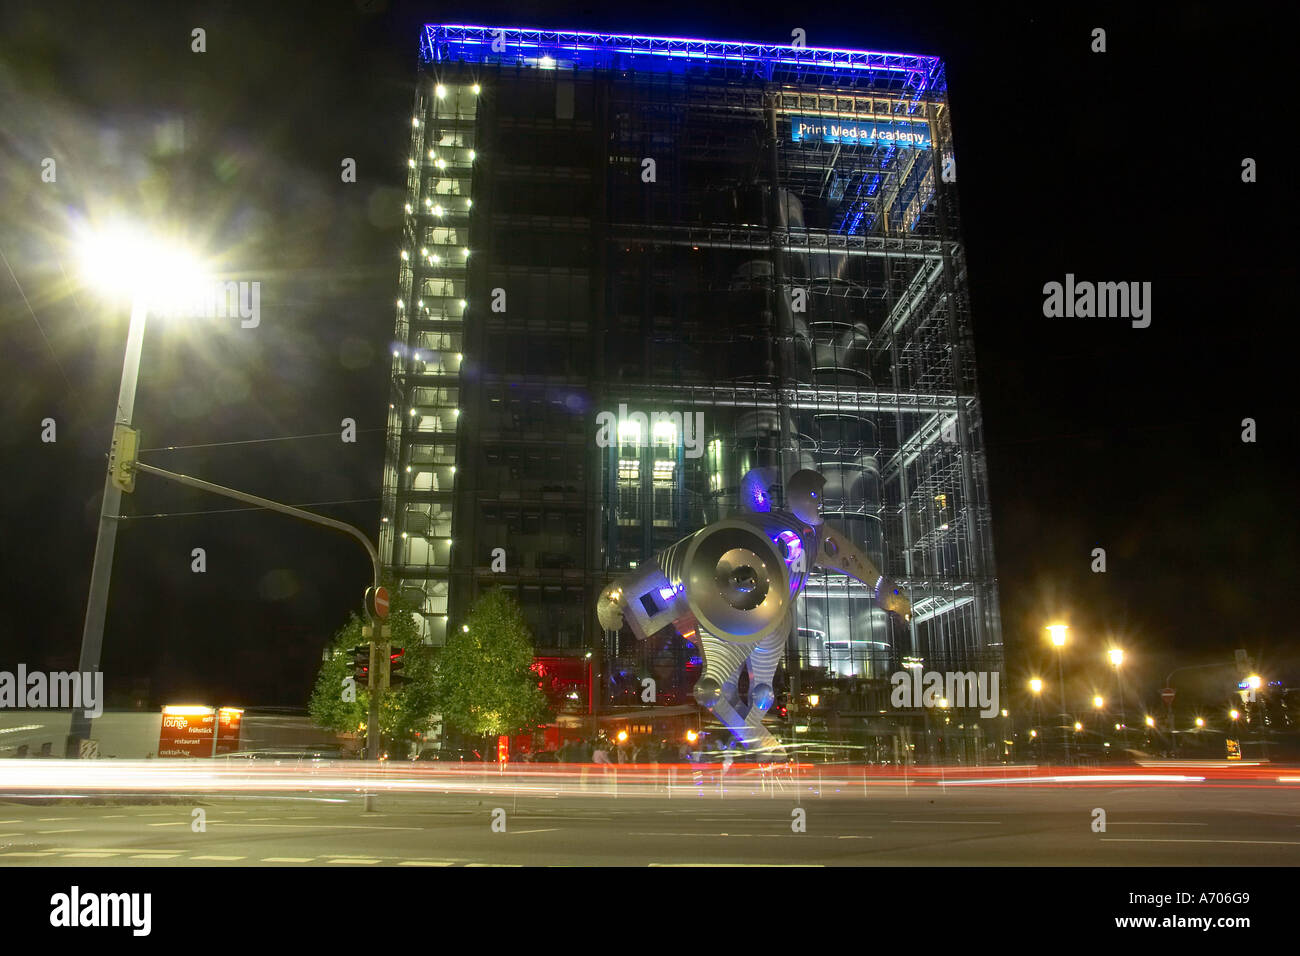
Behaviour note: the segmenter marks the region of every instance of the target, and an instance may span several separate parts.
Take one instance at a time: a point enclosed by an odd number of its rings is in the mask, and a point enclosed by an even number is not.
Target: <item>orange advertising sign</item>
[[[242,718],[244,711],[238,708],[224,707],[217,711],[217,723],[215,755],[220,755],[240,751]]]
[[[201,706],[168,706],[163,708],[158,750],[158,757],[212,757],[216,728],[216,713],[213,708]]]

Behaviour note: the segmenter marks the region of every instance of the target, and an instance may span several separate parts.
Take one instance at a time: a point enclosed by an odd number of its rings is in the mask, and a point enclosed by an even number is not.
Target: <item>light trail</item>
[[[427,765],[402,762],[312,761],[285,765],[224,761],[216,759],[134,761],[34,759],[0,761],[0,794],[76,799],[111,793],[211,794],[326,793],[493,794],[671,798],[677,795],[723,793],[729,797],[768,797],[812,793],[827,799],[861,798],[870,790],[963,787],[1044,787],[1061,788],[1207,786],[1296,788],[1300,776],[1280,776],[1278,767],[1209,763],[1199,766],[1185,762],[1166,768],[1114,769],[1043,767],[932,767],[910,768],[799,764],[758,765],[736,763],[724,771],[722,764],[628,765],[580,765],[489,764]]]

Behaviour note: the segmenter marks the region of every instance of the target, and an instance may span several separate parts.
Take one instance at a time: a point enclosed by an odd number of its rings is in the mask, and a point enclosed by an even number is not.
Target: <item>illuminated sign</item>
[[[205,706],[165,706],[162,712],[158,753],[158,757],[207,757],[234,752],[240,750],[240,738],[243,709],[224,707],[218,710]]]
[[[831,117],[801,116],[792,118],[792,142],[816,141],[835,144],[927,149],[931,148],[930,128],[926,122],[881,120],[859,121],[846,121]]]
[[[158,751],[158,757],[212,757],[216,726],[216,713],[212,708],[200,706],[169,706],[163,708]]]
[[[243,709],[224,707],[218,710],[217,733],[215,748],[215,755],[220,755],[240,751],[241,729]]]

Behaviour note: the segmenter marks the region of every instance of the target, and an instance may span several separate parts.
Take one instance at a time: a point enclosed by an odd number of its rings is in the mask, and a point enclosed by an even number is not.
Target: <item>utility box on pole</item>
[[[123,492],[130,493],[134,491],[135,483],[135,467],[139,445],[139,431],[119,422],[114,427],[109,459],[110,478],[113,486]]]

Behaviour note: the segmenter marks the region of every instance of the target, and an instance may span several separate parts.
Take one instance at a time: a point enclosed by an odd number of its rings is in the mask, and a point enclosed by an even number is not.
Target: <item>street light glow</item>
[[[1111,648],[1108,653],[1109,659],[1112,665],[1117,668],[1122,665],[1124,657],[1124,651],[1120,648]]]
[[[76,244],[80,274],[90,286],[109,294],[122,294],[160,300],[173,299],[188,301],[206,278],[198,258],[181,243],[170,238],[151,236],[136,228],[123,224],[114,224],[102,230],[86,231]]]
[[[1061,624],[1050,625],[1046,628],[1049,633],[1052,644],[1059,648],[1064,646],[1066,642],[1065,633],[1069,626]]]
[[[1037,678],[1032,678],[1029,683],[1030,688],[1032,693],[1036,694],[1040,694],[1043,688],[1043,683],[1041,679]]]
[[[1095,708],[1100,709],[1104,706],[1104,699],[1099,695],[1093,697],[1093,704]]]

